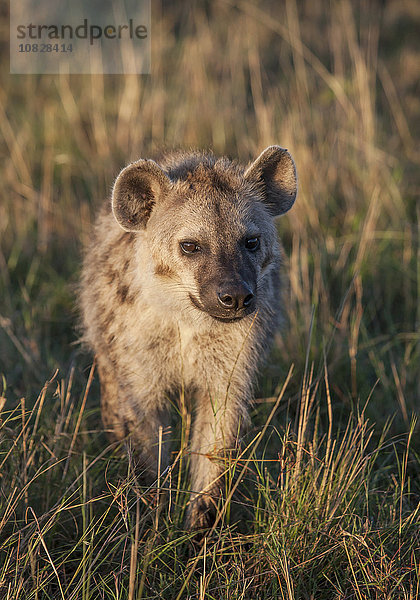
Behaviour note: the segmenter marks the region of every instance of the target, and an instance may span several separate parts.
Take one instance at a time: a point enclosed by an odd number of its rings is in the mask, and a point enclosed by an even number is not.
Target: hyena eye
[[[197,252],[201,250],[200,246],[194,242],[189,241],[185,241],[180,243],[180,246],[183,252],[187,254],[192,254]]]
[[[259,248],[260,244],[260,239],[257,237],[253,237],[255,238],[249,238],[245,240],[245,246],[248,250],[253,251],[257,250]]]

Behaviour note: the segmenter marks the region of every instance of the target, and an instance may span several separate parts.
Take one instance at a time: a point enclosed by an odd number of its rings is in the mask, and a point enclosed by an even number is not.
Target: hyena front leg
[[[124,422],[121,417],[120,398],[121,394],[119,388],[116,375],[111,363],[103,357],[97,356],[97,366],[100,382],[101,404],[101,414],[104,427],[109,438],[112,442],[121,440],[126,436]]]
[[[150,484],[157,479],[159,473],[162,474],[169,465],[170,457],[169,444],[169,434],[170,424],[168,411],[160,398],[151,399],[149,395],[146,402],[143,395],[130,396],[124,404],[123,409],[127,448],[133,455],[136,465],[136,472]]]
[[[149,393],[141,394],[141,386],[132,382],[128,383],[123,386],[119,384],[111,365],[103,359],[98,359],[98,368],[101,390],[101,407],[103,424],[111,440],[116,441],[125,440],[128,451],[132,453],[140,476],[144,476],[149,481],[156,479],[158,472],[162,473],[169,464],[169,441],[167,440],[169,427],[169,417],[164,396],[157,398],[151,398]]]
[[[238,448],[238,439],[247,416],[246,408],[247,402],[240,400],[233,394],[220,399],[208,392],[200,394],[197,400],[197,406],[192,438],[190,467],[191,475],[191,495],[187,513],[186,526],[190,528],[199,529],[211,526],[214,522],[220,502],[226,491],[226,475],[235,456]]]

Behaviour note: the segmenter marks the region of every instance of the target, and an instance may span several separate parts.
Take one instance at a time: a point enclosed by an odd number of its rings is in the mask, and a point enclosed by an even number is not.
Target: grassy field
[[[0,177],[0,599],[162,599],[413,600],[420,599],[420,449],[418,420],[420,400],[420,284],[419,197],[420,127],[419,46],[420,9],[416,0],[295,2],[214,0],[210,2],[153,2],[152,74],[148,76],[9,76],[7,4],[1,3]],[[182,401],[174,409],[174,466],[150,490],[139,486],[126,455],[108,444],[100,422],[98,381],[91,358],[78,348],[74,289],[78,281],[82,246],[87,240],[95,214],[122,166],[137,157],[151,157],[162,147],[206,148],[248,161],[273,142],[289,149],[298,165],[299,193],[294,209],[278,223],[288,259],[287,324],[260,379],[252,427],[243,440],[243,452],[231,466],[219,524],[198,548],[182,525],[188,498],[188,440],[190,421]]]

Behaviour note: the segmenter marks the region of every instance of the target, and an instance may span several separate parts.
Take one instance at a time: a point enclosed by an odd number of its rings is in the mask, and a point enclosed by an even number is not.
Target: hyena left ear
[[[155,161],[142,159],[127,166],[119,174],[115,182],[112,194],[112,210],[115,218],[121,227],[127,231],[137,231],[146,227],[149,218],[155,204],[167,194],[171,185],[171,181]]]
[[[244,176],[246,180],[260,183],[263,187],[263,200],[272,215],[277,216],[285,213],[293,206],[297,192],[297,178],[295,165],[291,156],[287,150],[275,145],[265,149],[259,156],[246,170]]]

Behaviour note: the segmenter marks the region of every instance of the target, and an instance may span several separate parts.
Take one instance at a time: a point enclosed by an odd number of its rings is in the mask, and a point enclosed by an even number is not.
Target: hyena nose
[[[227,286],[222,290],[217,293],[219,305],[223,308],[232,311],[238,311],[242,309],[247,308],[254,302],[254,295],[248,285],[244,284]]]

